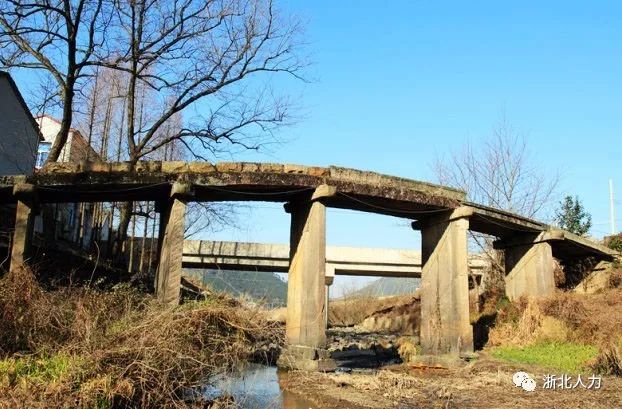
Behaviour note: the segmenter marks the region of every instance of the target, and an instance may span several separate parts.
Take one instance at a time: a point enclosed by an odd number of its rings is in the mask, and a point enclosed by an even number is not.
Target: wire
[[[262,202],[256,202],[258,203],[249,204],[247,208],[251,211],[258,209],[276,211],[285,214],[282,209],[282,205],[275,203],[271,206],[258,204]],[[357,211],[352,209],[345,209],[339,208],[329,207],[326,209],[328,213],[339,213],[348,214],[357,213]]]
[[[491,217],[482,215],[480,214],[479,216],[486,219],[492,223],[500,226],[509,228],[511,230],[532,233],[536,233],[536,231],[532,230],[523,229],[517,228],[513,226],[505,225],[494,220]],[[569,242],[570,244],[585,250],[585,249],[592,250],[600,255],[604,253],[598,249],[594,247],[589,246],[576,242],[573,240],[565,240],[565,242]],[[540,230],[543,231],[545,230]]]
[[[595,247],[590,246],[582,244],[573,240],[565,240],[565,242],[569,242],[572,245],[576,247],[580,248],[589,252],[596,253],[600,255],[606,254],[605,255],[610,257],[613,255],[604,252]],[[601,245],[599,246],[606,247],[602,245]],[[596,243],[594,244],[598,244],[600,243]],[[613,251],[615,250],[610,250]]]
[[[170,182],[161,182],[155,184],[140,186],[132,188],[119,189],[109,190],[73,190],[72,193],[76,192],[79,193],[118,193],[135,191],[153,188],[154,187],[170,184]],[[52,191],[61,192],[66,192],[66,190],[62,188],[49,187],[45,186],[41,186],[37,189]]]
[[[221,192],[239,194],[239,195],[260,196],[267,196],[286,195],[300,193],[307,191],[313,190],[316,188],[309,187],[297,189],[288,190],[284,191],[266,192],[253,192],[230,190],[232,189],[219,188],[212,186],[200,186],[200,187],[209,189]]]
[[[242,195],[263,196],[288,195],[313,190],[314,188],[309,187],[284,191],[268,192],[251,192],[239,191],[211,186],[200,186],[205,188],[217,191]],[[168,181],[147,185],[122,189],[100,190],[75,190],[72,192],[83,193],[119,193],[136,191],[148,189],[159,186],[172,184]],[[38,187],[42,190],[61,192],[65,192],[66,190],[62,188],[49,187],[45,186]]]
[[[544,231],[544,229],[538,230],[536,228],[532,229],[522,229],[513,225],[511,225],[508,223],[504,223],[496,221],[496,220],[489,216],[481,214],[476,215],[480,217],[487,220],[492,223],[501,227],[508,228],[508,229],[521,232],[534,233],[538,231]]]
[[[376,205],[356,198],[348,195],[342,192],[338,192],[336,193],[347,198],[354,201],[369,207],[377,209],[395,213],[414,214],[433,214],[445,212],[452,209],[447,208],[445,209],[426,210],[420,211],[400,210],[392,209]]]

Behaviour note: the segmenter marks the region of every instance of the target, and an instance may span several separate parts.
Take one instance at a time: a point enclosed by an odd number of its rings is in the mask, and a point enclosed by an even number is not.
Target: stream
[[[275,367],[254,363],[250,363],[236,372],[216,376],[210,379],[210,384],[201,388],[200,394],[208,400],[212,400],[228,396],[232,397],[232,406],[242,409],[278,408],[289,409],[316,409],[318,406],[299,395],[282,389],[281,384],[287,380],[288,371],[280,371]],[[393,337],[375,334],[356,333],[349,329],[339,328],[332,331],[331,336],[332,344],[340,349],[331,352],[331,357],[337,361],[338,371],[346,372],[373,373],[377,368],[391,364],[401,363]]]
[[[317,409],[317,405],[307,401],[298,395],[281,389],[279,380],[288,375],[286,372],[280,371],[275,367],[258,364],[250,364],[237,374],[218,376],[211,380],[211,385],[202,388],[202,395],[208,399],[214,399],[227,395],[233,396],[236,408],[245,409],[281,408],[286,409]]]

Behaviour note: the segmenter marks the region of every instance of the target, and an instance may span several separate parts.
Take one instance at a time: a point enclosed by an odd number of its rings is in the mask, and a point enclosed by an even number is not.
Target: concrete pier
[[[522,235],[508,241],[496,244],[496,247],[505,247],[506,295],[511,300],[516,300],[522,296],[535,297],[545,297],[553,294],[555,287],[554,273],[555,269],[555,263],[553,257],[551,244],[547,240],[548,236],[545,232],[537,235]]]
[[[157,298],[163,302],[172,305],[177,305],[179,301],[181,285],[183,249],[185,226],[186,203],[183,200],[183,196],[188,193],[187,187],[176,183],[173,186],[170,199],[161,209],[159,249],[159,260],[155,282],[155,290]]]
[[[38,206],[37,193],[34,185],[26,183],[20,183],[13,186],[13,194],[16,199],[16,210],[15,225],[12,237],[10,268],[12,270],[16,269],[23,265],[29,256],[32,240],[34,224],[34,219],[36,215]]]
[[[28,257],[30,252],[33,230],[35,213],[33,210],[32,206],[22,201],[18,201],[17,204],[15,226],[12,238],[11,258],[10,269],[13,270],[22,266]]]
[[[335,365],[324,348],[326,344],[325,323],[325,304],[326,232],[326,208],[321,199],[332,192],[328,186],[319,186],[310,199],[288,203],[287,209],[291,215],[290,246],[290,264],[288,276],[286,335],[286,347],[279,359],[279,366],[292,369],[317,370],[333,370]]]
[[[415,225],[421,229],[422,241],[422,258],[423,262],[421,288],[421,312],[422,318],[420,336],[423,355],[447,355],[456,356],[473,351],[473,331],[469,320],[468,265],[467,233],[469,226],[470,208],[459,208],[446,214],[430,218]]]

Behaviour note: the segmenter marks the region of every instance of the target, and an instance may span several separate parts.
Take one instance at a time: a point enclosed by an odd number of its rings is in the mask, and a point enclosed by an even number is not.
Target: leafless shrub
[[[622,268],[617,268],[612,271],[610,276],[609,279],[608,287],[611,288],[618,288],[622,287]]]
[[[606,375],[622,376],[622,354],[619,346],[612,343],[601,349],[598,355],[590,366],[595,372]]]
[[[555,197],[559,181],[559,176],[538,167],[528,148],[526,135],[510,123],[504,114],[490,133],[476,142],[468,141],[460,149],[452,151],[448,157],[440,156],[436,158],[433,168],[439,183],[458,188],[466,192],[469,201],[530,217],[545,216],[544,211]],[[504,289],[504,264],[503,253],[492,249],[493,237],[478,233],[471,233],[471,240],[475,247],[489,258],[491,268],[485,270],[482,279],[483,289],[497,288]]]
[[[566,292],[559,292],[545,299],[539,301],[522,298],[515,302],[504,305],[498,312],[495,325],[490,332],[489,345],[514,345],[518,342],[522,345],[527,345],[542,336],[555,335],[564,338],[563,341],[575,342],[581,344],[597,346],[606,351],[611,341],[622,338],[622,330],[619,324],[619,318],[622,314],[621,291],[617,289],[610,289],[597,294],[588,295]]]

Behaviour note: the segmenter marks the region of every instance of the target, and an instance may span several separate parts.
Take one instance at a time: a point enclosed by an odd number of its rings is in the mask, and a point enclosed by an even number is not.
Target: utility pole
[[[615,210],[613,204],[614,203],[613,198],[613,179],[609,179],[609,215],[611,218],[611,233],[612,237],[616,232],[616,217]]]

